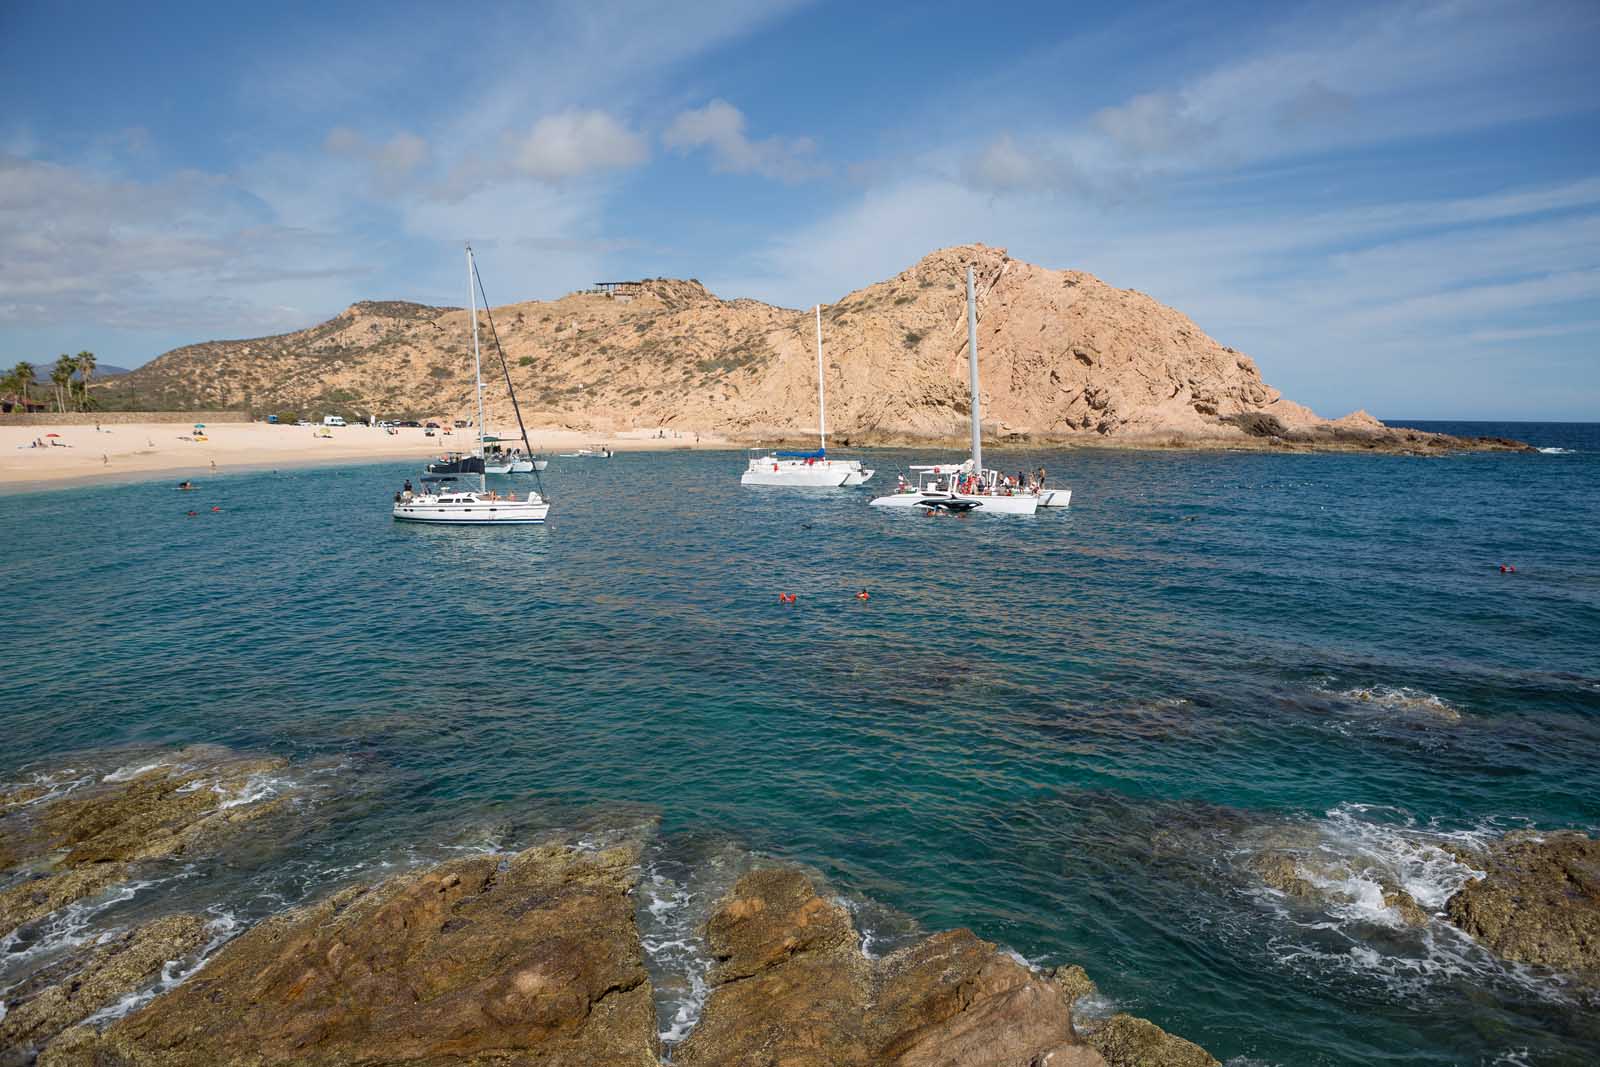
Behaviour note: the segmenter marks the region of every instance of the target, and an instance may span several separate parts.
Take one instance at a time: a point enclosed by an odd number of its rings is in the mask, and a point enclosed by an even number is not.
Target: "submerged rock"
[[[181,855],[273,810],[285,799],[254,788],[264,778],[284,768],[282,759],[216,759],[214,753],[178,752],[171,765],[156,766],[121,781],[106,780],[37,806],[7,812],[0,826],[7,844],[4,860],[9,868],[29,864],[27,876],[0,892],[0,935],[126,879],[134,862]],[[194,757],[209,756],[197,766]]]
[[[0,1067],[9,1067],[30,1062],[37,1049],[64,1030],[155,981],[169,962],[179,960],[202,946],[207,939],[207,922],[197,916],[180,914],[161,918],[119,935],[98,947],[84,960],[65,961],[5,991],[5,1014],[0,1019]]]
[[[1349,865],[1333,857],[1281,849],[1268,849],[1251,858],[1250,867],[1266,884],[1296,899],[1331,899],[1351,896],[1347,889],[1357,878],[1357,872]],[[1431,918],[1410,893],[1388,876],[1367,871],[1360,875],[1377,885],[1384,907],[1389,910],[1406,926],[1421,927]]]
[[[1472,855],[1469,861],[1485,870],[1485,877],[1467,883],[1446,901],[1446,910],[1452,922],[1504,958],[1572,973],[1590,985],[1600,985],[1600,841],[1578,832],[1508,834],[1487,849]]]
[[[349,888],[318,904],[267,920],[227,945],[197,976],[101,1033],[80,1026],[47,1047],[39,1062],[47,1067],[180,1067],[227,1063],[500,1065],[656,1067],[655,1014],[630,898],[637,876],[638,849],[626,846],[596,853],[549,845],[510,857],[476,856],[368,887]]]
[[[713,988],[697,1028],[674,1050],[673,1063],[689,1067],[780,1063],[788,1067],[845,1067],[875,1065],[902,1067],[1102,1067],[1126,1062],[1107,1057],[1073,1030],[1071,1001],[1094,988],[1081,968],[1065,968],[1052,975],[1038,973],[966,929],[942,932],[876,961],[863,956],[847,909],[820,895],[806,875],[792,869],[763,869],[744,876],[712,916],[706,934],[718,963],[711,976]]]

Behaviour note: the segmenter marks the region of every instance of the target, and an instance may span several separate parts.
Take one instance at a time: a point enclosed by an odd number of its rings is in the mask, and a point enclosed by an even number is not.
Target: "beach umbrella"
[[[44,435],[45,437],[50,438],[59,438],[61,435],[52,432]]]
[[[201,429],[205,428],[205,424],[201,423],[194,424],[194,429]]]

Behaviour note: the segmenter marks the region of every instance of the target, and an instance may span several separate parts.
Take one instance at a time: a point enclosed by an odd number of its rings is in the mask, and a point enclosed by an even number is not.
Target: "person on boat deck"
[[[408,477],[404,482],[403,489],[404,492],[409,493],[413,491],[413,487]]]

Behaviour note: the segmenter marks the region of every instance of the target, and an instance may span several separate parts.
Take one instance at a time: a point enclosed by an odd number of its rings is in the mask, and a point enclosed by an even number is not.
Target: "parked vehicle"
[[[323,418],[322,425],[326,427],[343,427],[347,425],[345,420],[341,416],[333,415],[328,415]]]

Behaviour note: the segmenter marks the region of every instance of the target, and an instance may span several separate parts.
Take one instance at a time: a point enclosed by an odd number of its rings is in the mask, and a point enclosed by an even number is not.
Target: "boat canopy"
[[[774,454],[780,458],[811,459],[826,459],[826,449],[819,449],[814,451],[779,451]]]

